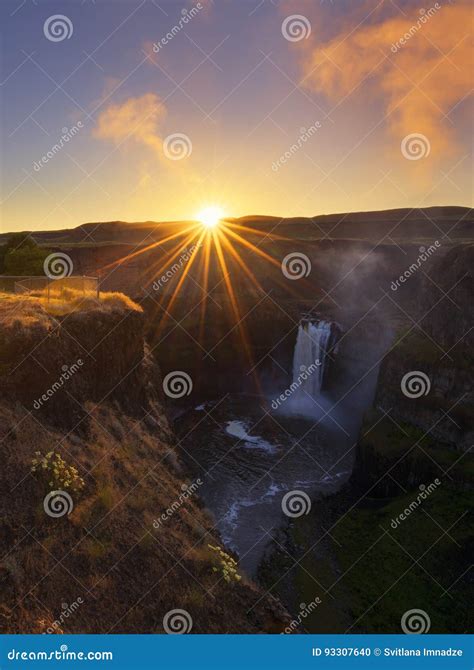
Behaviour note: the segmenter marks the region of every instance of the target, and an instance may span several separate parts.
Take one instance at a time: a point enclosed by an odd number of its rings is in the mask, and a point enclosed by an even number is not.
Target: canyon
[[[232,284],[242,313],[238,328],[230,312],[228,294],[217,267],[211,268],[204,312],[202,277],[193,265],[170,313],[167,305],[182,275],[178,271],[156,291],[151,278],[170,246],[156,243],[177,224],[90,223],[73,230],[34,233],[37,242],[71,257],[75,274],[101,277],[101,291],[126,294],[58,318],[32,299],[5,301],[0,310],[0,423],[5,466],[0,477],[5,538],[1,574],[6,596],[0,615],[5,632],[43,632],[61,613],[61,602],[85,601],[67,622],[67,632],[162,632],[165,613],[181,607],[192,615],[193,632],[282,632],[308,602],[322,600],[297,629],[301,632],[399,632],[401,614],[422,600],[437,632],[462,632],[469,627],[470,566],[473,465],[472,315],[474,232],[472,209],[447,207],[284,220],[250,216],[233,222],[246,228],[245,237],[277,262],[273,265],[247,248],[239,248],[243,262],[252,269],[259,286],[231,267]],[[85,484],[69,516],[59,519],[46,518],[42,509],[45,484],[30,468],[35,452],[59,451],[84,474]],[[220,567],[208,545],[221,547],[238,561],[242,579],[234,584],[218,578]],[[163,392],[163,379],[179,370],[193,380],[191,393],[175,400]],[[309,275],[293,282],[281,273],[283,258],[295,251],[309,260]],[[282,512],[282,497],[295,489],[312,501],[306,514],[290,518]],[[436,478],[442,483],[396,531],[389,524]],[[429,389],[416,397],[403,393],[402,378],[418,370],[428,379]],[[79,358],[84,364],[37,410],[33,405]],[[152,522],[198,480],[203,482],[157,530]],[[314,359],[321,363],[302,379]],[[434,253],[424,253],[438,240]]]

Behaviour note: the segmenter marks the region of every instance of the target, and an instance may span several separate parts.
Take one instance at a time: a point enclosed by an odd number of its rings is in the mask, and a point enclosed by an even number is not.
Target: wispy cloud
[[[344,26],[344,31],[325,42],[319,39],[317,46],[310,40],[304,41],[304,85],[314,91],[321,92],[336,103],[356,89],[356,94],[369,95],[371,100],[381,100],[386,116],[386,124],[394,140],[394,148],[399,149],[401,139],[411,133],[423,133],[431,143],[431,160],[437,160],[456,153],[459,148],[456,129],[446,116],[458,103],[469,95],[472,85],[472,54],[469,31],[472,19],[471,9],[468,2],[459,2],[455,5],[436,3],[436,10],[427,16],[430,6],[423,10],[405,9],[404,14],[383,18],[378,10],[359,25]],[[401,47],[396,49],[392,47],[397,44]]]
[[[160,98],[156,94],[148,93],[138,97],[131,97],[122,103],[109,105],[100,114],[93,132],[94,137],[118,143],[128,140],[145,146],[159,156],[163,156],[163,142],[160,132],[160,126],[166,115],[166,109]]]

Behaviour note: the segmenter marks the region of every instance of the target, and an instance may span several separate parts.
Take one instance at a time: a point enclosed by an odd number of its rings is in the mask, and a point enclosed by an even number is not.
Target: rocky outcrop
[[[104,400],[117,401],[131,413],[141,410],[148,400],[144,371],[148,370],[144,349],[144,315],[138,307],[109,308],[95,304],[91,309],[77,311],[61,316],[51,316],[39,302],[31,301],[26,315],[20,304],[17,312],[9,311],[1,322],[0,339],[0,396],[20,401],[26,408],[63,425],[74,425],[80,416],[84,403],[88,401],[100,402]]]
[[[10,633],[168,633],[165,616],[173,610],[186,610],[186,625],[195,633],[240,633],[281,632],[289,619],[281,605],[245,577],[231,583],[224,580],[219,556],[208,547],[222,544],[215,532],[213,520],[200,503],[197,483],[190,481],[174,448],[174,439],[161,398],[159,369],[144,345],[142,312],[125,301],[124,305],[107,308],[105,296],[103,305],[53,318],[35,300],[19,301],[0,311],[0,437],[2,464],[0,471],[0,522],[2,527],[0,631]],[[37,409],[34,402],[45,397]]]
[[[424,330],[442,347],[451,353],[452,348],[457,347],[457,351],[472,352],[474,345],[474,244],[464,244],[453,248],[437,261],[429,278],[424,283],[421,299],[422,319],[421,324]]]
[[[321,500],[313,500],[310,513],[290,521],[285,534],[277,538],[260,570],[260,580],[278,593],[291,612],[296,612],[300,601],[306,603],[318,595],[324,604],[301,623],[308,633],[325,633],[329,623],[331,632],[401,633],[400,622],[405,612],[421,605],[431,620],[431,633],[464,633],[471,625],[472,495],[474,489],[472,359],[472,246],[462,245],[435,259],[428,277],[420,276],[404,285],[404,293],[412,293],[413,321],[408,317],[400,324],[399,292],[394,311],[385,313],[386,329],[377,331],[377,323],[365,319],[343,339],[333,370],[333,385],[337,385],[348,369],[357,370],[356,362],[364,359],[366,346],[375,352],[384,335],[391,332],[392,340],[381,363],[374,405],[367,413],[360,431],[353,474],[341,492]]]
[[[415,324],[411,324],[397,334],[390,350],[382,362],[375,405],[398,420],[414,426],[449,448],[464,452],[470,449],[474,441],[474,389],[472,381],[472,368],[474,361],[472,350],[474,336],[472,332],[474,283],[472,272],[474,265],[474,246],[463,245],[453,249],[435,262],[430,276],[425,278],[419,302],[419,315]]]

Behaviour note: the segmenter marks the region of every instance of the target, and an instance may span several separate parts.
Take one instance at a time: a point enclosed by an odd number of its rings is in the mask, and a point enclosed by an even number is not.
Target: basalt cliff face
[[[474,260],[474,246],[463,245],[454,248],[434,262],[430,274],[424,274],[419,293],[417,310],[393,336],[393,341],[381,364],[374,407],[368,414],[359,444],[354,478],[359,484],[372,486],[376,495],[384,496],[398,494],[401,485],[423,485],[441,474],[456,482],[461,488],[472,489],[474,426],[474,393],[472,379],[472,329],[474,282],[472,271]]]
[[[84,416],[84,403],[106,400],[119,402],[130,413],[140,412],[140,408],[146,406],[152,398],[156,399],[156,393],[150,383],[151,373],[146,383],[143,378],[143,370],[153,367],[153,359],[144,357],[143,333],[144,324],[142,311],[130,301],[122,308],[112,309],[97,307],[93,310],[72,312],[62,317],[53,317],[35,300],[14,303],[2,310],[0,365],[3,373],[0,379],[0,393],[6,398],[19,400],[27,410],[36,411],[35,416],[43,416],[57,425],[72,427]]]
[[[95,307],[56,318],[48,314],[36,300],[18,300],[2,306],[0,325],[0,430],[3,467],[0,476],[2,537],[0,631],[16,633],[56,632],[87,633],[112,632],[167,633],[165,616],[175,609],[187,611],[185,624],[195,633],[233,633],[280,632],[288,619],[281,605],[244,577],[230,583],[223,578],[221,561],[208,545],[219,546],[212,519],[199,502],[198,484],[190,482],[176,454],[162,394],[160,372],[143,339],[143,313],[128,301],[121,305]],[[65,490],[65,514],[47,498],[52,490]]]
[[[368,471],[373,472],[373,481],[377,481],[389,462],[393,463],[393,470],[377,484],[378,490],[393,491],[398,472],[402,481],[420,485],[440,473],[445,474],[464,487],[472,487],[472,448],[474,441],[474,406],[472,337],[474,281],[472,270],[474,266],[474,246],[464,245],[450,251],[433,265],[431,276],[424,276],[418,316],[396,334],[391,348],[381,364],[374,410],[369,420],[379,415],[380,424],[361,441],[358,475]],[[383,426],[387,431],[387,441],[382,438]],[[380,460],[379,467],[373,467]]]
[[[392,310],[384,312],[390,339],[382,356],[373,406],[368,410],[356,444],[354,470],[343,490],[335,495],[314,500],[309,515],[290,521],[263,563],[258,577],[283,600],[290,611],[296,611],[299,603],[319,598],[321,602],[303,622],[306,632],[400,633],[402,615],[412,608],[423,608],[433,633],[464,633],[472,627],[473,584],[470,575],[474,542],[472,527],[474,476],[473,442],[474,404],[472,381],[473,245],[460,245],[439,256],[412,284],[408,281],[402,297],[396,292]],[[346,363],[364,355],[362,343],[367,340],[362,329],[360,338],[343,343],[332,373],[341,376]],[[313,584],[307,575],[318,574],[319,585]],[[311,537],[310,547],[301,539]],[[300,568],[290,569],[296,560]]]

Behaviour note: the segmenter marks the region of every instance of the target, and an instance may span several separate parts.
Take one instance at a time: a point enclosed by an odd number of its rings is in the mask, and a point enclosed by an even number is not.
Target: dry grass
[[[110,407],[93,408],[88,406],[91,416],[85,435],[66,437],[50,426],[46,427],[12,407],[0,407],[0,436],[3,440],[4,466],[0,472],[0,490],[5,504],[0,506],[0,517],[8,518],[7,535],[1,550],[9,555],[9,562],[0,562],[4,588],[4,610],[0,610],[0,630],[16,633],[44,632],[40,621],[52,622],[61,610],[61,601],[71,603],[81,595],[85,602],[66,623],[65,632],[100,633],[113,628],[112,632],[144,633],[163,632],[162,622],[165,612],[180,606],[186,608],[194,619],[194,632],[258,632],[272,629],[273,618],[266,599],[260,600],[263,593],[248,583],[235,583],[231,586],[213,570],[214,564],[207,545],[218,541],[213,534],[211,518],[193,497],[157,530],[152,521],[173,502],[180,493],[183,480],[168,469],[165,456],[169,449],[168,441]],[[73,494],[74,508],[70,516],[52,520],[43,511],[43,498],[49,489],[30,467],[32,456],[37,449],[43,450],[58,442],[65,458],[76,466],[85,480],[85,489]],[[111,436],[118,416],[126,437]],[[132,459],[123,448],[125,441],[136,455]],[[25,528],[32,528],[35,539],[25,536]],[[65,569],[57,560],[65,555]],[[19,426],[12,434],[11,426]]]
[[[16,323],[26,327],[39,324],[45,327],[49,327],[51,320],[39,299],[26,296],[20,296],[4,293],[0,293],[0,325],[5,328],[9,328]]]
[[[85,295],[80,291],[64,288],[57,292],[50,292],[49,301],[45,292],[39,292],[29,295],[21,295],[5,293],[0,293],[0,324],[7,328],[17,321],[20,325],[26,326],[41,323],[45,326],[50,322],[49,316],[64,316],[75,312],[99,310],[103,312],[110,312],[116,310],[142,311],[141,307],[132,301],[128,296],[117,292],[101,293],[99,299],[93,294]]]
[[[72,303],[81,307],[79,309],[97,309],[97,307],[108,310],[109,311],[115,309],[126,309],[128,310],[142,312],[142,308],[138,305],[130,298],[123,293],[115,292],[105,292],[100,294],[100,299],[88,297],[83,298],[79,297]]]
[[[180,497],[187,479],[171,447],[174,439],[159,399],[157,375],[150,360],[144,361],[140,308],[120,293],[103,294],[100,301],[72,295],[68,303],[71,324],[55,319],[41,297],[0,295],[0,437],[2,465],[0,469],[0,517],[2,528],[0,571],[2,602],[0,609],[0,632],[39,633],[60,614],[62,602],[73,603],[80,595],[85,601],[63,627],[65,632],[162,633],[164,613],[179,606],[187,607],[194,622],[194,632],[268,632],[283,622],[279,614],[275,620],[274,609],[255,586],[241,582],[230,585],[216,570],[207,545],[218,545],[211,519],[193,495],[160,525],[153,523]],[[79,490],[68,489],[74,504],[70,515],[52,519],[43,508],[44,498],[56,482],[30,466],[37,453],[57,452],[85,483]],[[71,379],[68,387],[54,395],[54,411],[30,411],[32,399],[44,393],[47,382],[45,368],[55,370],[75,352],[65,331],[69,327],[89,349],[106,333],[112,338],[94,350],[97,361],[88,361],[83,374]],[[113,381],[141,361],[143,366],[108,401],[100,400]],[[16,365],[32,349],[40,364],[32,358],[23,365]],[[109,335],[111,324],[130,322]]]

